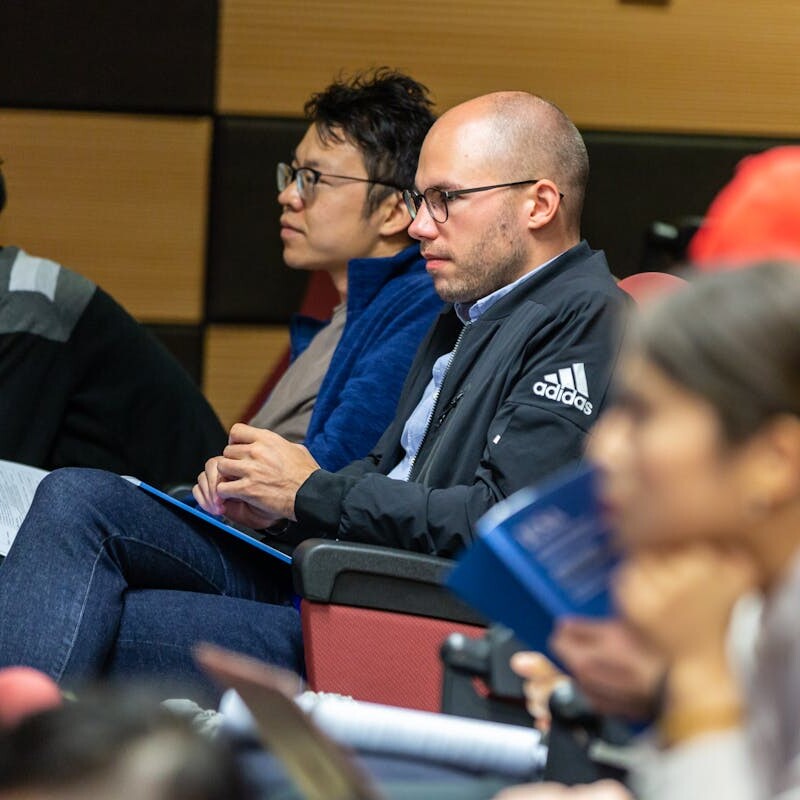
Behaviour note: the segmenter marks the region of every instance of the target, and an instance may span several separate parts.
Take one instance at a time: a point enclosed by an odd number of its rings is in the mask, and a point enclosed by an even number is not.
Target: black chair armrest
[[[486,620],[451,594],[443,584],[453,564],[449,559],[366,544],[310,538],[298,545],[293,554],[293,575],[295,591],[304,598],[311,601],[377,609],[485,626]]]

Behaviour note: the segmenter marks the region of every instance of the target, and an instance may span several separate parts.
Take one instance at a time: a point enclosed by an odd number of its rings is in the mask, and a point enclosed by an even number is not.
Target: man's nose
[[[297,209],[303,205],[303,200],[298,188],[296,180],[288,184],[283,190],[279,191],[277,198],[280,205]]]
[[[426,203],[422,202],[418,210],[414,219],[408,229],[409,235],[418,240],[435,238],[438,233],[437,225],[430,214]]]

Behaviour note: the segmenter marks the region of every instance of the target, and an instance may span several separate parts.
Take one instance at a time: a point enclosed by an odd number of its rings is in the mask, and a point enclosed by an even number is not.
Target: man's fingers
[[[249,443],[242,443],[228,444],[223,451],[222,456],[229,459],[238,460],[263,460],[269,455],[269,449],[261,442],[251,442]]]
[[[243,423],[235,423],[229,431],[229,445],[244,444],[251,444],[255,442],[269,442],[274,439],[283,439],[279,435],[266,429],[259,428]]]
[[[219,457],[217,464],[217,470],[221,479],[217,485],[219,490],[223,484],[242,478],[249,474],[251,470],[249,462],[223,457]]]
[[[524,691],[526,698],[526,706],[529,712],[537,721],[540,727],[549,727],[549,699],[555,687],[563,681],[567,680],[566,676],[544,655],[536,652],[520,651],[511,656],[510,665],[513,671],[525,680]]]
[[[201,473],[198,477],[198,483],[193,487],[192,492],[194,498],[203,510],[213,515],[218,515],[222,513],[221,505],[217,497],[215,492],[211,491],[209,487],[207,478],[205,474]]]
[[[206,462],[204,471],[199,474],[197,479],[197,483],[192,491],[193,496],[200,506],[202,508],[209,513],[216,515],[223,513],[220,501],[216,491],[216,487],[219,480],[218,465],[219,457],[215,457],[210,459]]]
[[[256,509],[246,502],[232,499],[225,501],[225,515],[230,519],[244,526],[257,530],[267,528],[276,523],[280,518],[273,515],[263,513]]]

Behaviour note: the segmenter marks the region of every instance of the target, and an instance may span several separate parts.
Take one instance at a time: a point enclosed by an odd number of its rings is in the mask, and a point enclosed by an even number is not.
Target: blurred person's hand
[[[617,604],[628,623],[665,658],[668,670],[665,686],[662,730],[669,741],[686,739],[705,732],[733,727],[740,724],[741,708],[740,691],[730,667],[726,650],[727,629],[733,607],[739,598],[755,587],[757,575],[755,564],[744,554],[703,544],[636,554],[620,569],[615,588]]]
[[[550,642],[551,647],[597,712],[639,720],[649,719],[654,714],[665,670],[665,662],[658,652],[622,622],[615,620],[605,621],[573,618],[559,621]],[[549,704],[550,696],[558,684],[569,678],[543,654],[522,651],[512,657],[511,668],[525,680],[524,687],[527,707],[540,729],[548,730],[550,722]]]
[[[656,649],[650,645],[627,625],[619,620],[596,620],[573,618],[559,622],[550,642],[551,648],[576,681],[597,713],[621,716],[634,720],[645,720],[653,716],[657,702],[665,670],[665,662]]]
[[[551,720],[549,708],[549,699],[554,689],[561,683],[570,679],[542,653],[526,651],[519,651],[512,656],[510,662],[511,669],[524,680],[523,687],[528,711],[534,719],[536,727],[543,731],[549,730]]]

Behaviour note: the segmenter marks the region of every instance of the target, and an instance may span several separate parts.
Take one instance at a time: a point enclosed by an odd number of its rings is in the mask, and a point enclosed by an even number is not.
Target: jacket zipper
[[[439,388],[435,392],[433,405],[427,420],[425,430],[419,446],[415,454],[411,459],[407,476],[405,481],[410,481],[412,476],[417,457],[422,450],[435,418],[440,393],[459,347],[467,329],[472,323],[471,321],[464,324],[458,336],[444,372]],[[444,418],[451,409],[449,406],[443,415]],[[453,405],[460,399],[461,395],[454,399]],[[445,420],[442,418],[440,424]]]

